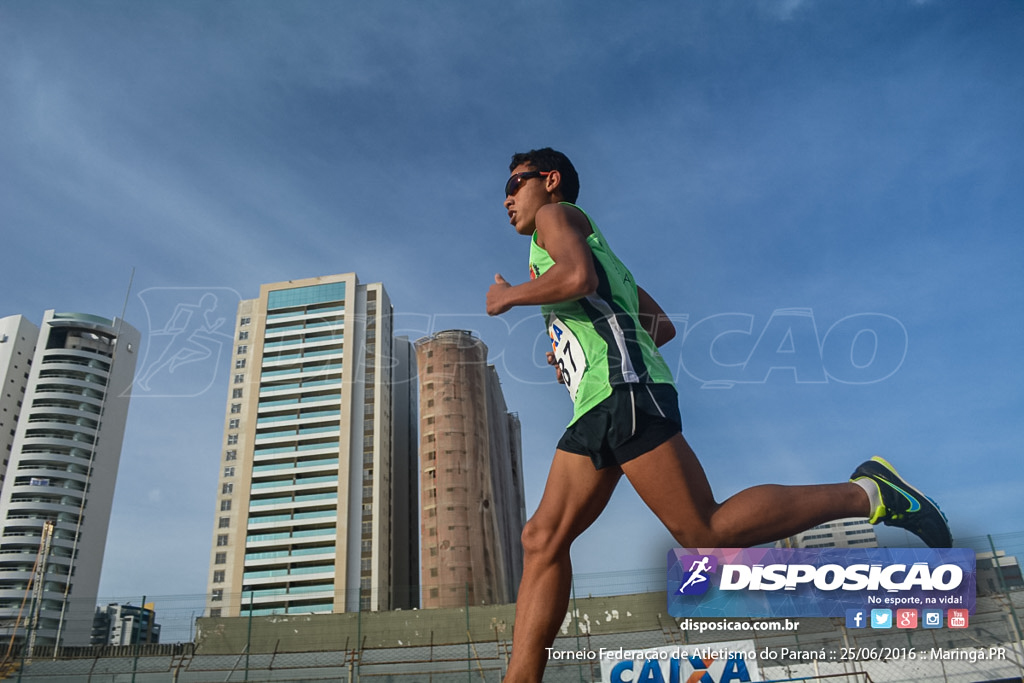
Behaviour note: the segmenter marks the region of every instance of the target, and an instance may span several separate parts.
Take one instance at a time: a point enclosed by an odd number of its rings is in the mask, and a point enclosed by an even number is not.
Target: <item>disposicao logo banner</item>
[[[965,609],[973,615],[976,595],[976,560],[974,551],[969,549],[883,548],[823,548],[817,549],[761,548],[738,549],[734,548],[700,549],[678,548],[669,551],[667,584],[668,612],[672,617],[845,617],[848,609],[881,608],[910,608]]]

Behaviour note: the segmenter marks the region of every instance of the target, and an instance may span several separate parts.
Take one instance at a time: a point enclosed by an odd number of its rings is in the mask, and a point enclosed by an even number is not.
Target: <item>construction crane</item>
[[[42,598],[47,561],[50,552],[55,523],[51,520],[44,520],[39,547],[30,579],[11,633],[11,638],[0,668],[0,678],[16,668],[12,660],[12,654],[18,629],[22,621],[22,616],[27,600],[29,603],[29,611],[26,628],[27,640],[24,650],[30,658],[34,646],[43,602]]]

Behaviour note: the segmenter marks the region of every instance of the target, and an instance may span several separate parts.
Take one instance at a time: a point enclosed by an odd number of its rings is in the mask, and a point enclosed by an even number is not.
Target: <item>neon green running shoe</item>
[[[879,456],[875,456],[857,467],[850,479],[852,483],[862,479],[868,479],[878,488],[881,502],[872,513],[868,521],[873,524],[882,523],[886,525],[903,528],[915,534],[931,548],[952,548],[952,538],[946,517],[932,500],[906,482],[888,462]]]

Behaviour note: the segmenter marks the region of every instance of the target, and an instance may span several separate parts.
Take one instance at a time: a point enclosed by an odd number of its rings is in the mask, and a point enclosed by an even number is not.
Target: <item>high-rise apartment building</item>
[[[422,538],[421,565],[422,604],[425,608],[514,602],[521,574],[523,558],[520,538],[526,516],[521,467],[520,427],[518,417],[507,410],[495,367],[487,365],[487,346],[468,331],[449,330],[419,340],[415,343],[420,384]]]
[[[239,302],[224,430],[209,577],[208,616],[347,612],[415,606],[402,572],[408,573],[409,557],[415,555],[415,532],[402,508],[414,494],[415,459],[409,436],[413,388],[408,341],[392,337],[392,306],[381,283],[361,285],[354,273],[262,285],[259,298]]]
[[[156,616],[153,603],[148,603],[143,606],[124,605],[111,603],[103,607],[97,607],[93,619],[91,645],[98,646],[108,645],[119,646],[142,644],[156,644],[160,642],[161,625],[155,622]]]
[[[12,451],[17,424],[26,395],[32,359],[40,329],[21,315],[0,318],[0,375],[3,379],[3,384],[0,388],[0,453],[3,459],[0,465],[0,487],[2,485]]]
[[[0,415],[6,472],[0,495],[0,638],[47,644],[88,645],[127,415],[139,343],[139,332],[122,320],[75,313],[46,311],[39,329],[19,315],[0,320],[0,371],[4,371]]]

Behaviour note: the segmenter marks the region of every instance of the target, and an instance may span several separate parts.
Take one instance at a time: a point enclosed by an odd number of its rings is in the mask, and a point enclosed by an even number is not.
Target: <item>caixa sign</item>
[[[754,640],[747,640],[687,646],[666,646],[641,650],[613,649],[602,650],[601,663],[602,683],[744,683],[763,680],[758,666]]]
[[[903,364],[908,348],[908,335],[904,326],[894,317],[879,313],[861,313],[847,316],[833,323],[823,332],[819,331],[812,309],[804,308],[781,308],[775,310],[763,325],[756,324],[754,315],[743,313],[725,313],[713,315],[691,323],[687,315],[675,320],[677,327],[683,330],[679,369],[708,388],[729,388],[738,384],[757,384],[766,382],[773,372],[797,383],[826,383],[832,381],[849,384],[868,384],[880,382],[893,375]]]
[[[970,549],[846,548],[797,549],[785,548],[717,549],[680,549],[668,552],[668,613],[675,617],[821,617],[843,616],[848,609],[904,607],[909,608],[960,608],[973,613],[975,603],[976,569],[975,553]]]

